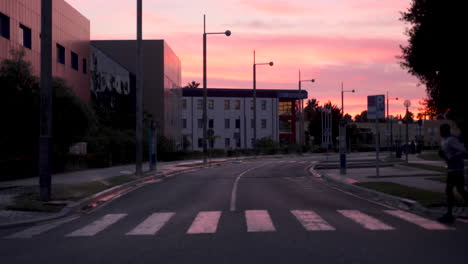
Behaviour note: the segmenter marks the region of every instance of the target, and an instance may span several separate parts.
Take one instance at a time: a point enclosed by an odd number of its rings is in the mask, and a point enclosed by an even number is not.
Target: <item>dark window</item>
[[[261,127],[262,129],[266,129],[267,127],[267,120],[266,119],[262,119],[261,122]]]
[[[83,66],[83,74],[87,74],[87,62],[86,58],[83,58],[82,62]]]
[[[57,42],[56,46],[57,50],[57,62],[61,64],[65,64],[65,48],[59,44]]]
[[[203,119],[198,119],[198,128],[203,128]]]
[[[214,147],[214,139],[209,139],[209,148],[213,149]]]
[[[255,124],[254,119],[251,119],[251,128],[254,128],[255,126]]]
[[[240,128],[240,119],[236,119],[235,122],[235,128],[238,129]]]
[[[72,68],[78,71],[78,54],[74,53],[76,52],[71,51],[71,64]]]
[[[203,147],[203,138],[199,138],[198,141],[198,147],[201,148]]]
[[[230,143],[230,138],[225,138],[225,147],[228,148],[229,148],[231,144]]]
[[[183,129],[187,128],[187,119],[182,119],[182,128],[185,128]]]
[[[230,128],[230,119],[225,119],[225,128],[228,129]]]
[[[292,131],[292,121],[290,120],[280,120],[279,123],[279,131],[283,133],[291,133]]]
[[[208,109],[214,109],[214,100],[210,99],[209,101],[208,99]]]
[[[1,36],[7,39],[10,39],[10,18],[2,13],[0,13],[0,36]]]
[[[209,121],[208,125],[211,130],[214,126],[214,120],[213,119],[209,119]]]
[[[30,49],[32,48],[31,33],[31,29],[21,24],[20,23],[20,28],[22,32],[22,45],[26,48]]]
[[[199,99],[198,101],[197,99],[197,109],[201,110],[202,108],[203,110],[203,100]]]
[[[261,103],[261,110],[266,110],[267,106],[267,104],[266,100],[262,100]]]
[[[187,100],[186,99],[182,99],[182,109],[186,109],[187,107]]]

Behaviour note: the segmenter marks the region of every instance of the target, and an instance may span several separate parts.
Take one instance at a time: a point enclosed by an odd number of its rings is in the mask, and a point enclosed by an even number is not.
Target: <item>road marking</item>
[[[218,223],[222,213],[221,211],[210,211],[208,212],[199,212],[196,217],[194,221],[190,227],[187,232],[187,234],[198,234],[215,233],[217,229]]]
[[[67,237],[88,236],[93,236],[110,226],[118,221],[127,215],[128,214],[108,214],[103,217],[86,226],[71,233],[66,235]]]
[[[239,174],[234,183],[233,188],[231,194],[230,211],[235,211],[236,209],[236,197],[237,193],[238,183],[241,177],[250,171],[266,165],[268,164],[261,164],[261,165],[254,167],[250,168]]]
[[[417,225],[425,229],[432,230],[450,230],[454,229],[442,224],[432,220],[427,219],[411,213],[400,210],[385,210],[386,213],[404,220]]]
[[[79,216],[75,216],[73,217],[64,219],[48,223],[35,226],[29,228],[6,237],[7,238],[30,238],[34,236],[39,235],[43,233],[53,229],[61,225],[72,221],[78,218],[79,218]]]
[[[128,235],[155,235],[171,218],[171,217],[176,214],[172,212],[166,212],[162,213],[154,213],[148,217],[141,223],[129,232],[125,234]]]
[[[245,213],[247,225],[247,231],[250,232],[272,232],[276,231],[276,230],[268,213],[266,210],[246,210]]]
[[[326,221],[313,211],[297,210],[292,210],[291,212],[297,219],[307,231],[316,231],[335,230],[335,228],[328,224]]]
[[[361,225],[367,229],[372,230],[393,230],[394,228],[380,221],[375,218],[365,214],[357,210],[338,210],[339,213],[348,218]]]

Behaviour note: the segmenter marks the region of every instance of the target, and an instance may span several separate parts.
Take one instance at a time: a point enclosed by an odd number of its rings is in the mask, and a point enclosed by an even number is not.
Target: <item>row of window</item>
[[[19,23],[19,27],[20,33],[22,46],[28,49],[32,49],[32,33],[31,28]],[[4,14],[0,12],[0,36],[7,39],[10,39],[10,18]],[[65,55],[65,47],[57,43],[56,48],[57,62],[64,65],[66,60]],[[79,70],[79,61],[78,54],[70,50],[70,59],[71,57],[70,64],[71,68],[77,71]],[[87,62],[86,58],[82,58],[82,70],[83,74],[87,74]]]
[[[225,148],[229,148],[234,146],[231,145],[231,138],[225,138],[224,140],[225,144]],[[238,139],[234,139],[235,147],[241,148],[241,143],[240,138],[236,138]],[[210,148],[214,148],[214,143],[215,139],[211,139],[209,140],[208,141],[208,147]],[[198,147],[201,148],[203,147],[203,138],[198,138]],[[252,140],[252,145],[253,143],[253,138]]]
[[[239,110],[241,106],[241,100],[230,100],[224,100],[224,109],[227,110],[231,109]],[[214,101],[213,99],[209,99],[208,101],[207,99],[207,105],[208,109],[214,109]],[[265,100],[261,100],[260,102],[261,106],[261,110],[267,110],[267,101]],[[202,110],[203,108],[203,100],[198,98],[197,103],[197,109]],[[187,99],[182,99],[182,109],[187,109]],[[251,109],[253,109],[253,100],[249,100],[251,101]],[[232,101],[232,105],[231,102],[231,101]]]
[[[231,127],[231,119],[225,119],[224,122],[224,128],[226,129],[230,129]],[[267,128],[267,119],[261,119],[261,124],[260,128],[265,129]],[[210,129],[214,128],[214,119],[209,119],[208,122],[208,128]],[[240,123],[241,125],[240,119],[235,119],[235,128],[238,129],[240,128]],[[199,119],[197,120],[198,128],[203,128],[203,119]],[[187,119],[182,119],[182,128],[187,128]],[[254,128],[254,123],[255,125],[254,119],[251,119],[251,128]]]

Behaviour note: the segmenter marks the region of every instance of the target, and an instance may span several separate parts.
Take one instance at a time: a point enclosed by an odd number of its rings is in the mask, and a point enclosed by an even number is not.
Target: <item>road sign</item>
[[[381,119],[385,118],[385,95],[370,95],[372,96],[368,96],[368,107],[367,118],[370,119]]]

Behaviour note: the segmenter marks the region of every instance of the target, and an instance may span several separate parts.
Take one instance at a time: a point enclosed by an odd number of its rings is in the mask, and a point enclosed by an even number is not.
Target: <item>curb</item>
[[[72,203],[68,205],[59,212],[54,215],[27,220],[4,224],[0,224],[0,229],[4,229],[14,227],[27,226],[39,223],[53,220],[76,214],[81,209],[82,209],[88,205],[94,203],[107,197],[112,196],[108,199],[102,201],[102,202],[90,208],[96,208],[101,204],[126,194],[142,186],[147,183],[175,176],[179,174],[206,168],[224,165],[225,164],[234,162],[237,160],[230,160],[228,161],[223,161],[206,165],[200,165],[182,169],[165,173],[158,172],[154,173],[147,173],[148,176],[115,186]]]

